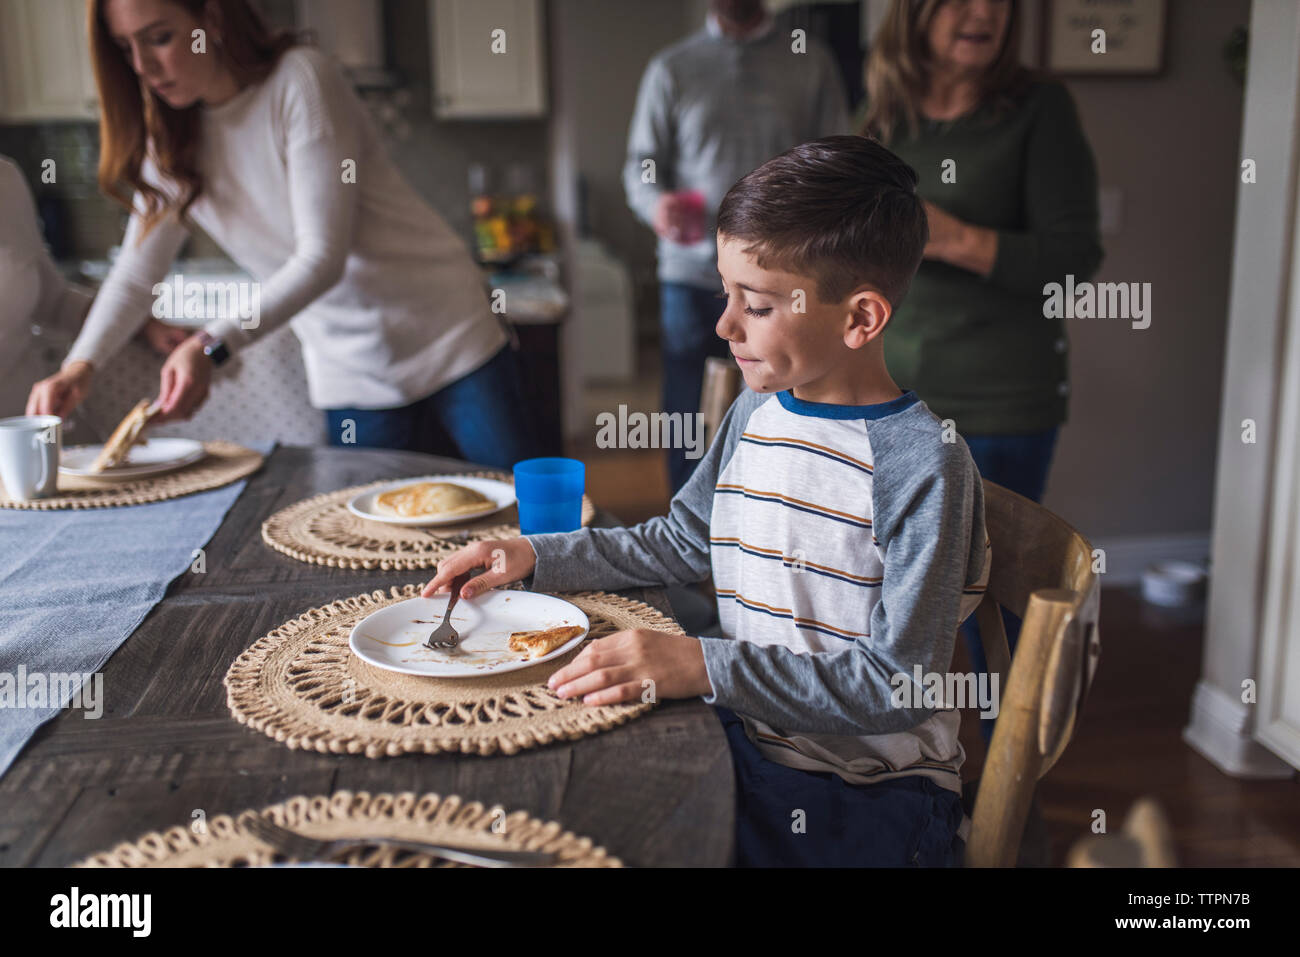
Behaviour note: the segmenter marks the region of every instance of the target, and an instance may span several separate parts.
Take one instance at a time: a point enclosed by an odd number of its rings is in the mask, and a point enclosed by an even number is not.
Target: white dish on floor
[[[458,601],[450,621],[461,637],[461,644],[453,650],[429,649],[422,643],[441,622],[450,596],[446,594],[406,600],[376,611],[358,622],[349,636],[349,647],[354,654],[375,667],[406,674],[434,677],[477,677],[513,672],[560,657],[583,641],[589,630],[589,619],[579,608],[559,598],[518,590],[493,590],[472,599]],[[549,629],[564,626],[580,626],[582,633],[546,655],[530,660],[507,646],[512,632]]]
[[[1151,603],[1167,607],[1178,607],[1191,605],[1205,598],[1207,576],[1205,568],[1190,562],[1176,560],[1157,563],[1146,569],[1141,578],[1142,593],[1145,600]]]
[[[170,471],[193,463],[203,458],[206,452],[201,442],[189,438],[151,437],[145,443],[132,447],[126,458],[121,464],[101,472],[91,471],[91,466],[102,450],[104,445],[71,446],[63,449],[59,471],[62,475],[112,480],[136,478]]]
[[[406,526],[436,526],[460,524],[482,518],[514,505],[516,501],[513,484],[499,480],[450,474],[415,477],[392,482],[370,489],[355,496],[346,503],[348,510],[359,517],[388,524]],[[375,501],[381,493],[419,482],[446,482],[474,490],[492,500],[492,504],[484,506],[483,510],[441,518],[433,517],[404,517],[380,513],[375,506]]]

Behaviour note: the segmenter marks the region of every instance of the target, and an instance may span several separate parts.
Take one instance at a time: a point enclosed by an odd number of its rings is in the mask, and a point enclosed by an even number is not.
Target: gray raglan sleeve
[[[892,700],[897,674],[911,679],[918,663],[923,673],[949,671],[964,587],[982,573],[985,540],[982,483],[964,443],[940,444],[940,425],[927,419],[920,428],[877,425],[870,430],[874,458],[873,525],[884,555],[881,595],[870,616],[870,636],[839,652],[798,654],[785,647],[713,638],[700,638],[713,694],[702,699],[751,716],[784,732],[853,735],[895,733],[913,728],[935,713],[930,709],[897,707]]]
[[[639,87],[635,109],[629,129],[623,179],[628,205],[643,223],[651,226],[656,203],[661,193],[672,188],[675,174],[675,141],[671,118],[673,99],[670,72],[657,56],[647,65]],[[644,163],[647,159],[654,162],[652,181],[646,183]]]
[[[716,437],[686,484],[672,500],[667,516],[657,516],[636,526],[598,529],[586,528],[574,532],[526,536],[538,557],[531,587],[541,592],[595,588],[610,589],[691,584],[707,577],[711,569],[709,531],[714,491],[718,476],[731,456],[745,421],[762,397],[745,390],[733,404],[721,421]]]

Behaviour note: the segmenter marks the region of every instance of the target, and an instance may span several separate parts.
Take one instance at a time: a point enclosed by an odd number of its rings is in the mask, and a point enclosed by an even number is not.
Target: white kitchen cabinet
[[[433,60],[433,112],[440,119],[482,119],[540,117],[546,114],[546,78],[541,0],[430,0],[431,53]]]
[[[81,0],[4,0],[0,5],[0,120],[10,122],[95,119],[98,113],[98,102],[85,27],[85,3]]]

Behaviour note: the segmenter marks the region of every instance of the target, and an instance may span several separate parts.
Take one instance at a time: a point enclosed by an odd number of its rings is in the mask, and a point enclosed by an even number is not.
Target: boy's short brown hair
[[[816,278],[818,296],[824,302],[837,302],[863,283],[874,285],[897,309],[919,265],[929,233],[924,207],[916,192],[916,171],[874,139],[858,136],[833,136],[801,144],[759,166],[738,181],[723,198],[717,221],[719,239],[739,240],[762,268],[775,268]]]

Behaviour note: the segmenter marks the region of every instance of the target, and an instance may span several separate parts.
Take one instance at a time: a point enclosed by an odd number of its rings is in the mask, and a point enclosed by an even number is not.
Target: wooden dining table
[[[727,866],[733,853],[734,782],[727,740],[713,709],[697,699],[664,702],[644,715],[606,732],[525,750],[511,756],[413,755],[377,759],[294,750],[237,722],[229,712],[222,680],[233,660],[259,637],[311,608],[360,593],[428,580],[432,571],[345,570],[304,563],[275,552],[261,540],[261,523],[276,511],[309,496],[382,479],[468,471],[479,467],[455,460],[388,450],[278,446],[255,473],[204,550],[203,571],[186,570],[102,669],[104,713],[96,720],[68,708],[39,730],[0,781],[0,866],[65,866],[143,834],[305,795],[349,791],[438,793],[526,812],[592,840],[629,866]],[[619,591],[671,615],[662,589]],[[595,525],[617,525],[615,518],[598,511]]]

